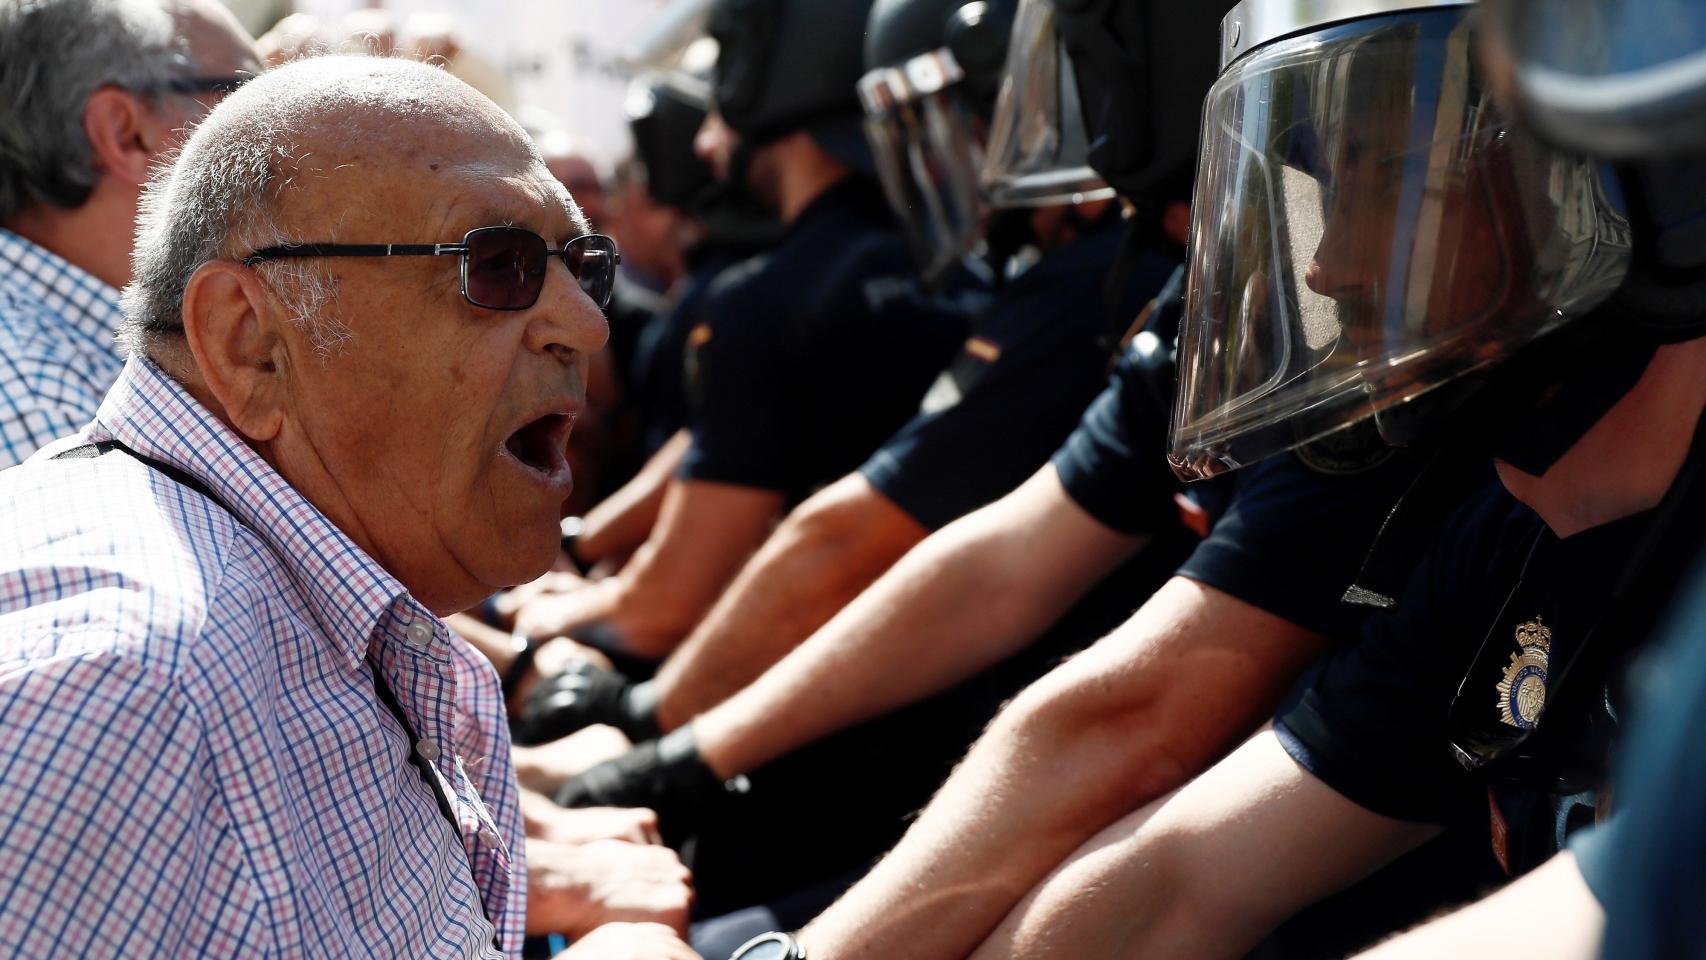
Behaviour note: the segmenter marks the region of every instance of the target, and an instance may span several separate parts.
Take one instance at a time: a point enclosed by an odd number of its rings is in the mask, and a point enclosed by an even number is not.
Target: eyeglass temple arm
[[[468,250],[464,243],[445,244],[308,244],[275,246],[258,250],[243,259],[243,264],[252,266],[260,262],[289,258],[354,256],[359,257],[443,255],[462,255]]]

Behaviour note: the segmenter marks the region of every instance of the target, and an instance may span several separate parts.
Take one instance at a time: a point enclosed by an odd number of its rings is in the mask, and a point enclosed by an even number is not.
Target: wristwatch
[[[796,939],[787,933],[773,932],[758,936],[739,947],[729,960],[807,960],[806,950]]]

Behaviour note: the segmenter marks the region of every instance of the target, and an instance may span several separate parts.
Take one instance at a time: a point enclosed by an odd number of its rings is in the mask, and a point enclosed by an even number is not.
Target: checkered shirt
[[[0,228],[0,468],[15,465],[52,440],[71,434],[93,419],[102,399],[124,364],[113,337],[120,318],[118,291],[57,255],[13,233]]]
[[[0,950],[45,957],[494,957],[492,915],[504,950],[519,956],[525,905],[525,872],[518,795],[496,672],[233,433],[148,361],[132,358],[81,437],[58,441],[20,467],[0,472]],[[195,476],[238,515],[121,451],[84,459],[51,457],[82,442],[110,439]],[[461,823],[454,832],[409,757],[411,749],[432,763]],[[415,745],[375,693],[376,662],[421,738]]]

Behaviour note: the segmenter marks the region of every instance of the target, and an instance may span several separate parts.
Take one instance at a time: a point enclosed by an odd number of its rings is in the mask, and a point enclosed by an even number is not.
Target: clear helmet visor
[[[1706,5],[1696,0],[1490,0],[1484,4],[1490,63],[1501,78],[1514,86],[1527,120],[1557,142],[1600,155],[1622,157],[1706,149]]]
[[[902,65],[869,71],[860,81],[859,91],[865,114],[865,132],[888,201],[901,220],[922,277],[929,284],[941,279],[975,246],[981,236],[984,210],[977,183],[977,171],[983,155],[982,123],[965,99],[964,73],[950,51],[943,48],[912,58]]]
[[[1057,34],[1054,6],[1049,0],[1020,0],[993,116],[981,183],[993,206],[1005,208],[1072,204],[1112,197],[1115,193],[1088,164],[1089,142],[1071,62]]]
[[[1462,7],[1361,20],[1261,47],[1230,64],[1207,96],[1193,216],[1188,292],[1179,345],[1179,375],[1169,456],[1182,476],[1207,477],[1317,439],[1494,362],[1608,297],[1621,281],[1629,257],[1629,227],[1607,182],[1588,161],[1552,150],[1507,123],[1478,75]]]

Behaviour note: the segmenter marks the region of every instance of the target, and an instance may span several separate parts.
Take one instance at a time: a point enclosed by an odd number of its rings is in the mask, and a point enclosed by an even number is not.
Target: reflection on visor
[[[1046,0],[1021,0],[997,99],[987,161],[980,178],[992,204],[1001,208],[1073,204],[1112,197],[1114,192],[1088,165],[1089,145],[1071,64],[1057,36],[1053,4]]]
[[[1461,8],[1367,20],[1270,45],[1233,62],[1209,93],[1196,191],[1189,291],[1180,341],[1180,379],[1170,456],[1183,476],[1209,476],[1320,437],[1504,356],[1608,296],[1621,279],[1628,255],[1628,229],[1588,162],[1551,151],[1507,124],[1477,77]]]
[[[1694,0],[1500,0],[1487,4],[1491,54],[1500,67],[1510,71],[1527,120],[1559,143],[1600,156],[1637,157],[1658,153],[1694,152],[1706,148],[1706,132],[1699,120],[1706,107],[1706,6]]]

